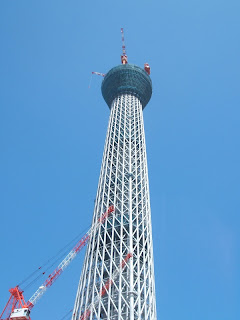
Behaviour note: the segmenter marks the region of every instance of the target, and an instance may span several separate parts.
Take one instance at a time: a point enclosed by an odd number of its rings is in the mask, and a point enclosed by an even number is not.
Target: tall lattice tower
[[[114,212],[100,225],[94,231],[90,236],[73,312],[72,320],[89,319],[120,320],[156,320],[156,306],[153,255],[148,175],[143,117],[143,109],[151,98],[152,90],[151,80],[149,76],[149,66],[145,64],[145,70],[135,65],[128,64],[126,53],[122,58],[122,65],[113,68],[106,74],[102,83],[102,94],[110,109],[110,115],[94,211],[92,225],[97,224],[101,215],[114,205]],[[129,252],[133,255],[123,270],[116,273],[122,260]],[[100,291],[111,278],[111,286],[105,287],[105,295],[100,298]],[[91,313],[87,311],[91,305]]]

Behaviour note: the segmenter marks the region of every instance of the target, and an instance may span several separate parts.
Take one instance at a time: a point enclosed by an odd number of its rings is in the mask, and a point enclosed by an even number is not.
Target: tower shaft
[[[148,175],[143,116],[143,106],[140,99],[133,93],[123,93],[117,95],[113,100],[110,107],[111,110],[106,138],[92,224],[95,224],[101,216],[110,206],[114,206],[115,212],[102,224],[95,231],[90,237],[86,253],[82,272],[77,293],[72,320],[79,320],[83,314],[99,295],[99,291],[106,281],[110,279],[122,260],[130,251],[133,255],[126,267],[113,281],[107,293],[93,307],[89,319],[120,320],[156,320],[156,309],[152,237]]]

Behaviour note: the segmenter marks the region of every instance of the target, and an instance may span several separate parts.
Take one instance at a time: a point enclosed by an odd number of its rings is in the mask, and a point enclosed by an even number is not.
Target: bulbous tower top
[[[141,101],[143,108],[146,106],[150,99],[152,94],[152,84],[151,80],[149,76],[145,70],[135,65],[131,64],[123,64],[112,68],[105,76],[101,88],[103,97],[110,109],[113,100],[118,96],[122,94],[132,94],[137,97]]]

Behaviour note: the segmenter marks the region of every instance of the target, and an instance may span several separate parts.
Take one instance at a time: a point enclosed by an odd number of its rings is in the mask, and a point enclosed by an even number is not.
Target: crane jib
[[[85,246],[88,241],[90,237],[88,234],[85,234],[85,235],[78,243],[74,248],[73,251],[77,253]]]
[[[57,279],[76,256],[81,250],[88,242],[92,233],[103,223],[104,223],[111,213],[115,210],[112,204],[100,217],[97,222],[80,240],[62,261],[55,270],[54,270],[26,303],[23,296],[23,292],[18,286],[9,290],[11,295],[1,315],[0,316],[0,320],[2,320],[2,316],[6,314],[8,310],[12,313],[7,315],[7,319],[26,320],[30,320],[30,310],[34,307],[36,303],[46,291]],[[111,284],[109,282],[109,287]]]

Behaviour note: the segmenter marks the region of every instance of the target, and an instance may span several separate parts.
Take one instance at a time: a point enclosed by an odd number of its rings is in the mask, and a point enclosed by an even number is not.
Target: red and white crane
[[[92,74],[98,75],[104,77],[105,75],[105,74],[98,72],[92,71]]]
[[[31,310],[46,291],[58,278],[87,243],[90,237],[99,226],[106,221],[110,214],[114,212],[114,206],[110,206],[106,212],[101,215],[96,224],[92,226],[89,230],[78,242],[74,247],[51,274],[48,277],[27,302],[26,303],[23,295],[23,291],[17,285],[15,288],[11,288],[9,291],[11,295],[3,311],[0,316],[0,320],[30,320],[30,312]]]
[[[122,28],[121,27],[122,44],[122,48],[121,63],[125,65],[126,64],[128,63],[128,57],[126,53],[125,39],[124,36],[124,29]],[[144,66],[144,70],[148,73],[146,74],[150,75],[150,67],[148,63],[145,63]],[[92,74],[98,75],[104,77],[105,75],[104,73],[96,72],[92,72]]]
[[[126,49],[124,37],[124,33],[123,28],[121,28],[122,42],[122,51],[121,60],[122,64],[127,64],[128,62],[128,58],[126,53]]]
[[[123,64],[127,64],[128,62],[128,58],[126,53],[126,49],[124,36],[124,32],[123,28],[121,28],[122,42],[122,48],[121,63]],[[150,74],[150,67],[148,63],[145,63],[144,65],[144,69],[148,74],[149,76]]]

